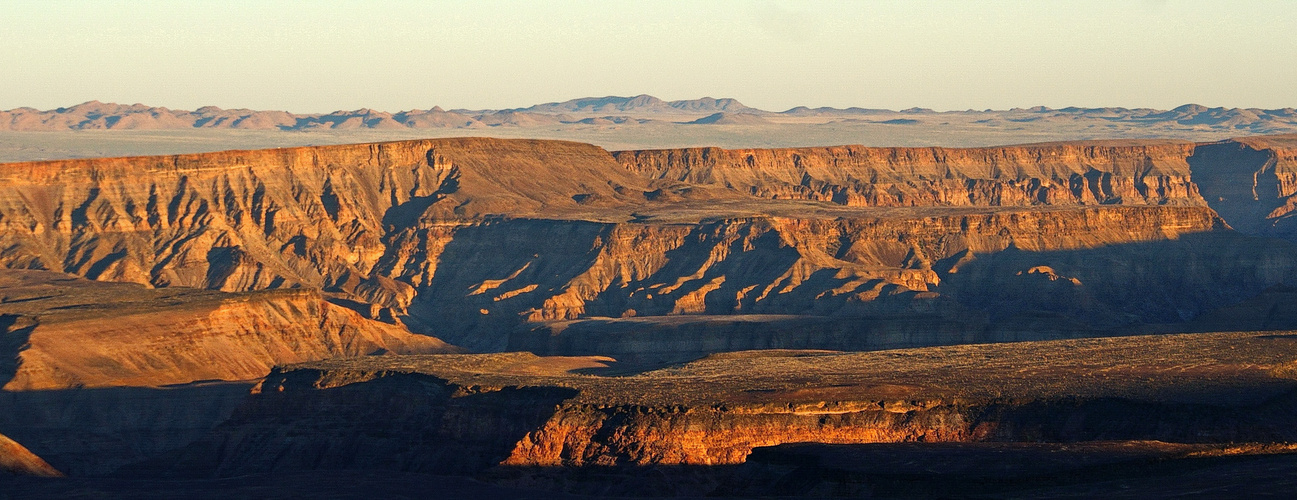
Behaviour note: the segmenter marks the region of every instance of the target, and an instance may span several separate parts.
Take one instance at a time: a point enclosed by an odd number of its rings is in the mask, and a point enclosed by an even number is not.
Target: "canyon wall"
[[[1271,442],[1291,439],[1295,434],[1279,422],[1290,422],[1295,402],[1291,380],[1257,376],[1205,384],[1190,379],[1209,374],[1177,376],[1170,390],[1215,394],[1195,401],[1167,401],[1163,395],[1118,398],[1125,380],[1107,385],[1075,380],[1093,394],[1046,398],[1007,384],[1002,398],[961,395],[917,398],[910,387],[881,383],[876,376],[847,373],[782,389],[746,390],[729,376],[758,380],[776,373],[756,359],[715,360],[697,371],[687,365],[677,371],[707,378],[688,378],[689,387],[675,392],[654,390],[653,386],[672,383],[670,371],[653,376],[528,379],[506,384],[491,376],[490,360],[483,360],[480,375],[437,374],[446,364],[429,358],[387,363],[388,368],[343,362],[276,369],[227,421],[186,449],[139,466],[137,473],[210,476],[320,469],[385,469],[431,473],[471,473],[496,468],[616,467],[666,465],[719,465],[743,463],[754,448],[796,442],[843,443],[936,442],[1075,442],[1109,440],[1154,440],[1185,443]],[[1151,358],[1128,369],[1146,381]],[[1041,366],[1032,365],[1028,379],[1050,386],[1049,375],[1033,371]],[[1022,378],[1022,362],[1003,376]],[[920,386],[937,383],[924,378],[910,381]],[[1234,397],[1251,392],[1250,402]],[[1113,364],[1114,373],[1129,370]],[[806,374],[783,374],[796,380]],[[964,387],[939,390],[960,392]]]
[[[124,465],[141,461],[184,446],[204,436],[215,426],[226,419],[244,400],[253,384],[249,382],[206,382],[160,387],[121,387],[18,391],[0,391],[0,430],[47,461],[58,470],[72,476],[99,476],[112,473]]]
[[[711,148],[615,152],[616,159],[630,170],[654,179],[667,179],[704,185],[721,185],[759,198],[823,200],[849,206],[1016,206],[1101,204],[1202,205],[1185,159],[1195,150],[1192,143],[1098,143],[1064,143],[990,148],[877,148],[857,146],[810,148],[728,150]]]
[[[183,155],[6,164],[0,171],[0,251],[5,267],[61,271],[107,281],[126,281],[159,286],[187,286],[231,291],[304,286],[358,293],[369,302],[399,304],[410,287],[374,276],[389,273],[398,258],[388,248],[422,219],[479,218],[490,213],[524,214],[557,204],[558,208],[578,208],[574,195],[592,206],[624,197],[624,184],[638,181],[615,167],[602,150],[589,145],[557,142],[460,140],[446,140]],[[457,163],[445,160],[452,149]]]
[[[616,377],[573,376],[562,380],[491,381],[387,367],[343,369],[291,364],[342,356],[362,365],[389,354],[519,350],[556,355],[612,355],[625,364],[679,362],[723,351],[768,348],[859,350],[1097,336],[1206,327],[1217,331],[1287,320],[1297,273],[1289,206],[1297,188],[1297,149],[1279,138],[1215,143],[1089,143],[970,149],[841,147],[776,150],[698,149],[609,153],[594,146],[554,141],[449,139],[376,144],[0,165],[0,411],[0,430],[70,474],[105,473],[132,462],[137,473],[214,476],[366,466],[433,473],[582,466],[712,465],[740,463],[753,448],[806,440],[835,443],[1129,439],[1290,441],[1291,395],[1229,406],[1095,395],[1082,398],[910,397],[901,381],[837,380],[839,370],[820,375],[825,387],[715,389],[709,374],[674,377],[670,369],[631,391]],[[1273,366],[1255,364],[1260,348],[1245,362],[1139,363],[1130,369],[1142,385],[1153,372],[1212,375],[1228,368],[1285,388]],[[1087,366],[1068,374],[1041,376],[1042,384],[1109,375]],[[706,389],[725,393],[713,400],[646,400]],[[818,360],[777,376],[792,385]],[[950,371],[961,376],[986,360],[977,356]],[[252,380],[271,375],[246,399],[247,384],[215,382]],[[1002,386],[1020,380],[1020,355]],[[787,392],[806,396],[795,402],[766,396]]]
[[[1030,302],[1020,309],[1006,302],[993,315],[1065,307],[1096,329],[1118,326],[1107,313],[1115,309],[1146,322],[1180,321],[1175,306],[1126,301],[1127,296],[1163,297],[1180,293],[1165,286],[1189,273],[1204,282],[1240,277],[1237,286],[1254,293],[1295,276],[1285,243],[1238,242],[1206,236],[1224,227],[1206,207],[1098,207],[1065,211],[1036,211],[905,218],[803,219],[771,218],[716,220],[693,225],[621,224],[520,220],[489,222],[457,230],[441,253],[438,274],[410,305],[411,315],[440,318],[439,336],[470,349],[501,350],[502,344],[483,344],[490,332],[507,331],[521,319],[544,323],[584,319],[738,314],[914,318],[921,316],[960,322],[970,336],[987,327],[987,309],[961,305],[989,294]],[[1189,269],[1160,260],[1157,252],[1186,254],[1209,260],[1223,245],[1238,250],[1239,259]],[[1180,301],[1178,308],[1196,312],[1226,305],[1237,290],[1193,290],[1200,294]],[[1120,268],[1087,265],[1090,258],[1124,262]],[[1247,272],[1260,262],[1275,262],[1266,272]],[[1074,295],[1091,296],[1088,302],[1072,301]],[[1060,322],[1054,330],[1074,331]]]
[[[1260,236],[1283,235],[1261,227],[1277,209],[1237,208],[1199,195],[1236,187],[1232,180],[1265,154],[1285,173],[1292,154],[1274,144],[1233,142],[1218,146],[1168,142],[1096,142],[967,149],[842,147],[765,150],[692,149],[609,153],[594,146],[559,141],[448,139],[207,154],[6,164],[0,172],[0,264],[10,268],[55,270],[99,280],[235,291],[315,287],[334,304],[478,351],[538,344],[515,333],[558,322],[604,318],[743,314],[842,317],[962,319],[948,329],[997,330],[996,324],[1028,325],[1043,335],[1091,334],[1148,323],[1179,322],[1293,280],[1294,260],[1284,242],[1246,239],[1226,226]],[[1017,333],[995,334],[988,338],[1017,339]]]
[[[1239,139],[1199,145],[1189,160],[1197,183],[1205,200],[1237,229],[1245,233],[1290,239],[1297,238],[1297,219],[1292,218],[1297,206],[1297,141],[1291,136],[1276,136]]]

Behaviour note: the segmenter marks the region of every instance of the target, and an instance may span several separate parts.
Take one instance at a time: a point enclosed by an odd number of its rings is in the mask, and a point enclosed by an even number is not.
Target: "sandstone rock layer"
[[[746,314],[885,319],[923,318],[947,333],[908,345],[1029,338],[996,325],[1018,325],[1044,336],[1096,334],[1151,324],[1178,323],[1293,280],[1297,267],[1286,242],[1246,238],[1285,235],[1285,181],[1242,202],[1234,191],[1239,175],[1280,178],[1292,154],[1281,138],[1204,145],[1164,141],[1067,143],[969,149],[840,147],[766,150],[687,149],[609,153],[594,146],[560,141],[444,139],[171,156],[6,164],[0,173],[0,264],[159,287],[185,286],[234,292],[298,287],[321,289],[334,304],[478,351],[562,345],[518,338],[550,323],[607,318]],[[740,339],[728,339],[727,350],[746,346]]]

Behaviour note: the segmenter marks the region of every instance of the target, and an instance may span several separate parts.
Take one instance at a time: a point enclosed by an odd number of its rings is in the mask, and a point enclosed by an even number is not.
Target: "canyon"
[[[478,352],[522,347],[550,354],[588,354],[593,325],[632,325],[638,337],[653,331],[676,336],[681,324],[735,317],[768,329],[761,347],[855,349],[1103,334],[1183,322],[1293,280],[1288,221],[1295,184],[1291,149],[1235,141],[1204,145],[1174,142],[1049,144],[985,149],[836,147],[781,150],[692,149],[609,153],[594,146],[566,142],[451,139],[172,156],[7,164],[0,176],[0,264],[12,269],[38,269],[155,288],[186,287],[235,292],[298,288],[320,290],[321,298],[370,319]],[[854,320],[872,335],[816,334],[808,341],[780,340],[796,329],[778,327],[785,316]],[[620,335],[615,354],[635,356],[629,336]],[[681,358],[708,350],[696,346],[680,346]],[[741,339],[721,339],[731,349],[747,349]],[[566,342],[566,331],[585,340]]]
[[[1066,445],[1082,451],[1061,468],[1019,474],[1104,475],[1117,464],[1155,462],[1174,469],[1199,458],[1283,460],[1291,434],[1297,319],[1290,312],[1297,283],[1297,136],[1261,136],[1199,143],[1177,140],[1080,141],[980,148],[842,146],[768,149],[687,148],[613,151],[577,142],[525,139],[455,138],[141,157],[0,163],[0,432],[13,438],[0,460],[82,477],[157,478],[217,485],[225,478],[362,470],[477,479],[480,487],[597,495],[629,495],[645,487],[691,495],[751,495],[759,484],[800,495],[895,483],[904,472],[823,464],[866,460],[886,443],[946,443],[951,455],[1029,457]],[[790,470],[814,471],[815,484],[789,484]],[[56,483],[21,478],[17,488],[58,488]],[[960,474],[981,479],[991,472],[967,466]],[[894,453],[923,455],[928,448],[900,448]]]

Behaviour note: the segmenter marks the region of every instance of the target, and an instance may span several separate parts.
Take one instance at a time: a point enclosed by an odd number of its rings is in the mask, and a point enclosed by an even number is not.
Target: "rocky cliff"
[[[73,477],[100,476],[111,473],[124,465],[144,460],[186,445],[204,436],[215,426],[225,420],[246,397],[254,382],[205,382],[159,387],[117,387],[46,390],[0,391],[0,431],[46,460],[58,470]]]
[[[1290,440],[1294,383],[1291,377],[1295,343],[1288,337],[1251,333],[1117,338],[935,348],[854,354],[776,351],[728,354],[634,375],[602,376],[598,364],[568,371],[572,358],[541,358],[521,354],[395,357],[326,361],[274,371],[225,424],[187,450],[144,467],[176,474],[237,475],[253,471],[365,468],[464,473],[496,467],[610,467],[679,464],[711,465],[743,463],[754,448],[793,442],[848,443],[911,442],[1071,442],[1105,440],[1155,440],[1186,443],[1272,442]]]
[[[1199,194],[1236,185],[1225,178],[1247,170],[1252,155],[1175,142],[1050,144],[974,149],[841,147],[768,150],[697,149],[609,153],[594,146],[557,141],[448,139],[191,155],[6,164],[0,173],[0,262],[7,267],[61,271],[99,280],[238,291],[301,287],[322,289],[333,303],[476,350],[504,350],[520,325],[602,318],[743,314],[905,319],[923,315],[954,330],[990,331],[970,338],[1021,339],[995,325],[1016,324],[1045,335],[1093,334],[1149,323],[1179,322],[1292,280],[1294,264],[1286,243],[1246,239],[1220,222],[1263,237],[1264,210],[1234,209]],[[1278,146],[1236,142],[1228,147],[1285,158]],[[966,341],[952,335],[924,343]]]
[[[441,318],[440,336],[474,349],[502,349],[503,345],[481,343],[490,332],[508,329],[522,319],[543,323],[595,318],[647,318],[684,315],[787,314],[810,316],[958,319],[967,335],[987,328],[986,309],[964,305],[982,299],[991,282],[1007,300],[1036,301],[1018,309],[1006,303],[994,315],[1066,307],[1097,329],[1126,324],[1105,313],[1114,308],[1145,322],[1180,321],[1172,305],[1123,302],[1127,293],[1159,297],[1178,294],[1162,287],[1181,278],[1184,268],[1160,262],[1150,249],[1158,247],[1207,259],[1222,246],[1239,249],[1242,260],[1197,269],[1199,280],[1216,281],[1235,275],[1251,294],[1293,276],[1283,243],[1255,245],[1200,237],[1223,227],[1209,209],[1194,207],[1121,207],[1055,211],[999,212],[905,218],[868,217],[830,219],[756,218],[716,220],[692,225],[643,223],[625,224],[523,220],[490,222],[457,230],[441,254],[442,268],[410,306],[411,315]],[[1232,292],[1207,291],[1192,298],[1178,299],[1180,307],[1199,312],[1229,303]],[[1139,274],[1085,264],[1090,257],[1119,261],[1144,270]],[[1273,274],[1248,275],[1247,267],[1276,258]],[[1094,296],[1085,304],[1051,292]],[[1041,331],[1070,331],[1071,326],[1061,323]]]
[[[1011,206],[1109,204],[1166,205],[1202,205],[1185,159],[1195,150],[1192,143],[1066,143],[990,148],[872,148],[856,146],[821,148],[723,150],[715,148],[616,152],[615,156],[626,168],[654,179],[668,179],[706,185],[720,185],[761,198],[822,200],[850,206]]]
[[[1294,224],[1293,212],[1297,205],[1297,145],[1292,136],[1274,136],[1223,141],[1199,145],[1189,160],[1203,197],[1235,228],[1246,233],[1291,239],[1297,234],[1297,228]]]

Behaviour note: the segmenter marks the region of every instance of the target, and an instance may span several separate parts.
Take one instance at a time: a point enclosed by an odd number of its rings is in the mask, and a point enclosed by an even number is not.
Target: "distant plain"
[[[1203,142],[1251,135],[1297,133],[1297,111],[1182,106],[1172,110],[1108,108],[1017,108],[1009,110],[959,111],[797,108],[779,113],[750,108],[731,100],[659,101],[649,95],[632,98],[587,98],[514,110],[415,110],[393,113],[370,110],[340,111],[324,115],[293,115],[277,112],[207,108],[195,112],[92,102],[59,110],[40,111],[24,108],[0,113],[0,162],[191,153],[227,150],[361,143],[425,138],[470,137],[557,139],[589,143],[611,150],[713,146],[725,148],[766,148],[847,145],[914,147],[976,147],[1043,142],[1107,139],[1176,139]],[[239,117],[263,117],[267,115],[295,117],[298,125],[236,125]],[[204,112],[228,118],[224,125],[203,124],[202,118],[192,126],[157,119],[181,115],[191,121]],[[441,120],[430,126],[408,117],[433,116]],[[32,115],[45,122],[31,126]],[[3,123],[8,115],[13,124]]]

